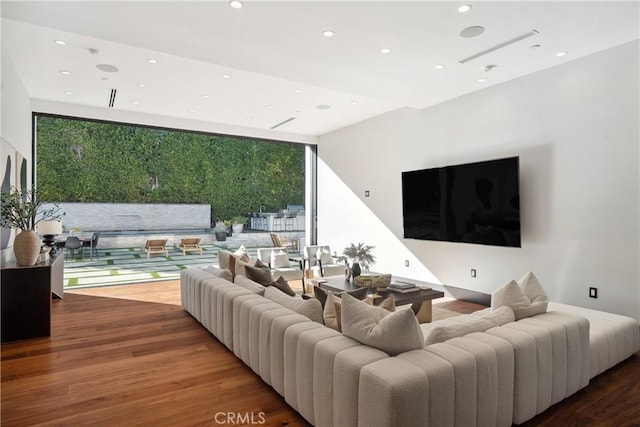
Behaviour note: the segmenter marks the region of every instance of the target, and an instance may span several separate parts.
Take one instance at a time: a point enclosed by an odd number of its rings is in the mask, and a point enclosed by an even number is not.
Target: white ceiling
[[[639,38],[639,2],[548,1],[468,2],[473,8],[463,15],[456,8],[465,1],[247,1],[242,9],[232,9],[226,1],[41,1],[1,1],[2,22],[2,47],[11,56],[31,98],[107,108],[111,88],[117,89],[114,110],[133,111],[262,129],[267,129],[292,117],[296,118],[277,129],[301,135],[319,135],[401,107],[422,108]],[[462,64],[458,61],[534,30],[538,34]],[[486,31],[476,38],[462,38],[459,34],[466,26],[481,25]],[[97,70],[96,64],[112,64],[120,69],[116,74]],[[321,34],[327,28],[336,32],[330,39]],[[484,65],[498,65],[493,71],[485,72]],[[391,54],[381,54],[381,48],[392,48]],[[99,49],[99,55],[89,54],[89,48]],[[58,39],[66,41],[66,47],[53,42]],[[569,53],[561,58],[555,55],[561,50]],[[158,64],[147,63],[148,58],[158,59]],[[330,109],[318,109],[317,105],[328,105]],[[61,70],[71,71],[71,75],[62,75]]]

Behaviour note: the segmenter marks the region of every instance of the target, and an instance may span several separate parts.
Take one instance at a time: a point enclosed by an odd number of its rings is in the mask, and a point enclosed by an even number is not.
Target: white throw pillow
[[[245,267],[248,265],[251,266],[256,266],[257,259],[250,259],[246,261],[245,262],[246,257],[245,259],[244,255],[242,259],[237,257],[235,257],[234,268],[234,277],[239,275],[244,276],[246,277],[247,275]]]
[[[249,256],[248,252],[243,244],[237,250],[232,253],[232,254],[237,256],[240,257],[245,254],[248,256]]]
[[[215,266],[211,265],[204,268],[202,269],[213,275],[217,277],[222,278],[229,281],[233,281],[233,275],[231,271],[225,268],[226,269],[216,268]]]
[[[287,268],[291,267],[291,263],[286,252],[282,251],[271,251],[270,265],[272,269],[281,268]]]
[[[490,321],[494,323],[499,326],[515,321],[515,316],[513,310],[508,306],[502,306],[493,311],[490,309],[482,310],[472,313],[472,315],[477,316]]]
[[[467,315],[461,315],[430,323],[421,324],[420,327],[425,337],[424,346],[432,344],[444,342],[452,338],[463,336],[473,332],[483,332],[498,325],[479,316]]]
[[[492,299],[491,306],[493,311],[502,306],[508,306],[513,310],[516,320],[532,316],[546,312],[547,309],[548,299],[536,277],[530,272],[520,279],[521,285],[512,280],[508,283],[492,293]],[[528,295],[535,300],[533,302]]]
[[[263,296],[265,292],[266,287],[247,278],[243,276],[239,275],[234,278],[234,283],[252,292]]]
[[[333,264],[333,258],[331,254],[329,249],[327,248],[319,247],[316,253],[316,258],[320,261],[322,265],[326,265]]]
[[[323,324],[323,311],[321,303],[317,299],[313,298],[307,300],[301,299],[303,298],[289,296],[272,286],[270,286],[265,289],[264,297],[269,299],[281,305],[307,317],[313,321]]]
[[[341,321],[343,334],[369,346],[377,348],[393,356],[408,351],[422,348],[424,344],[424,338],[417,319],[411,310],[401,310],[393,312],[377,307],[373,307],[347,294],[342,294]]]

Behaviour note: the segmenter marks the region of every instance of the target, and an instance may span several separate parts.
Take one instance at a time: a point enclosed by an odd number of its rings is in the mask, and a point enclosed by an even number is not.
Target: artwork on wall
[[[13,186],[19,190],[30,188],[29,161],[25,157],[3,138],[0,137],[1,142],[0,149],[0,162],[2,169],[0,173],[2,180],[0,184],[0,191],[5,192],[9,192]],[[0,231],[0,249],[6,249],[11,242],[12,228],[2,228]]]

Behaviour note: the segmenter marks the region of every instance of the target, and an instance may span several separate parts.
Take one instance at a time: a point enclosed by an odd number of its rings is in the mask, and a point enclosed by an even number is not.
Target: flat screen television
[[[521,247],[519,193],[519,156],[501,159],[442,167],[402,172],[402,192],[404,237],[413,239],[471,243],[488,245],[512,247]]]

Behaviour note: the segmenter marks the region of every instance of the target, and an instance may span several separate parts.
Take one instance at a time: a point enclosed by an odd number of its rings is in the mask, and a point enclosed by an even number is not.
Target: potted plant
[[[227,237],[231,237],[233,235],[233,231],[232,227],[233,223],[231,220],[224,220],[223,222],[226,228],[227,236]]]
[[[366,271],[375,263],[375,258],[371,253],[375,246],[366,245],[362,243],[355,244],[351,242],[350,246],[344,248],[342,256],[338,257],[339,262],[346,262],[351,261],[351,265],[350,269],[352,277],[356,277],[360,275],[362,268]]]
[[[28,190],[19,190],[12,188],[10,192],[0,192],[0,225],[4,228],[15,228],[20,230],[14,240],[14,251],[18,265],[35,265],[40,252],[41,242],[35,231],[36,224],[44,220],[54,220],[60,218],[63,214],[56,203],[47,203],[39,200],[35,188]]]
[[[215,225],[213,229],[217,241],[225,241],[227,236],[228,227],[226,226],[224,222],[218,221]]]
[[[247,218],[243,216],[235,216],[230,220],[232,221],[232,225],[233,233],[237,234],[242,233],[244,224],[246,223]]]

